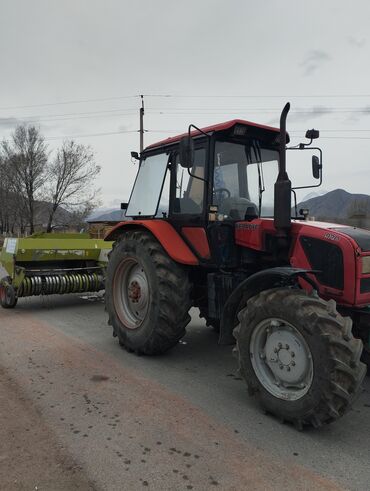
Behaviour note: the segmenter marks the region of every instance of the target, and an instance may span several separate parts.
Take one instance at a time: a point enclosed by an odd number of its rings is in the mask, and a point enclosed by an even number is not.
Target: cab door
[[[172,171],[170,221],[175,227],[200,260],[207,261],[211,260],[211,255],[208,238],[206,230],[207,221],[206,188],[207,182],[206,178],[207,172],[207,145],[204,143],[196,145],[194,153],[194,164],[192,168],[188,169],[181,166],[180,157],[179,153],[175,153],[172,163]]]

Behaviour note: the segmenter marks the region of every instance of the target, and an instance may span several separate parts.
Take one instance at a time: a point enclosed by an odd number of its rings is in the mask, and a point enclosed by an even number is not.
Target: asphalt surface
[[[0,489],[67,489],[128,490],[142,489],[195,490],[218,489],[233,490],[256,489],[266,490],[335,489],[370,490],[370,377],[366,378],[363,392],[350,413],[336,423],[318,430],[299,432],[292,427],[262,413],[253,399],[248,397],[244,382],[236,375],[235,361],[231,355],[231,348],[218,346],[216,334],[200,320],[195,312],[187,334],[179,345],[166,355],[158,357],[137,357],[121,349],[107,324],[102,300],[73,296],[26,299],[21,299],[14,310],[0,310],[0,383],[1,392],[10,391],[12,400],[17,398],[19,410],[29,414],[35,432],[30,440],[27,424],[14,425],[15,413],[5,403],[8,398],[0,398],[0,412],[2,429],[0,447]],[[24,461],[24,449],[39,444],[38,425],[42,428],[42,444],[53,456],[53,465],[61,467],[64,473],[55,473],[55,479],[46,471],[43,454],[28,452],[28,460]],[[2,479],[9,474],[9,464],[18,453],[23,464],[7,481]],[[18,438],[17,449],[11,438]],[[74,488],[70,483],[73,478],[77,479]]]

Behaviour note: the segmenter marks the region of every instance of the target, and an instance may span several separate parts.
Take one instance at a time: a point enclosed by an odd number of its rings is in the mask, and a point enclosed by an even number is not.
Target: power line
[[[137,109],[135,108],[120,108],[117,109],[93,111],[75,112],[71,113],[53,114],[40,115],[18,116],[12,116],[4,118],[0,118],[2,120],[7,120],[5,119],[11,120],[15,118],[20,119],[24,119],[31,118],[36,119],[40,118],[59,117],[70,116],[91,115],[109,113],[115,113],[125,111],[132,111]]]
[[[225,94],[224,95],[218,94],[210,95],[212,94],[185,94],[181,95],[169,94],[144,94],[145,97],[161,98],[229,98],[295,98],[351,98],[370,97],[370,94],[308,94],[294,94],[296,95],[288,94],[241,94],[237,95]]]
[[[212,107],[188,107],[177,107],[171,106],[166,108],[160,107],[150,107],[150,110],[155,111],[167,110],[182,111],[191,111],[198,110],[196,111],[207,110],[240,110],[271,111],[281,111],[281,107],[244,107],[240,106],[234,107],[226,106],[228,107],[219,107],[212,105]],[[370,112],[370,105],[364,107],[332,106],[324,106],[316,105],[308,107],[300,107],[297,109],[293,109],[289,112],[296,111],[318,111],[345,110],[347,111],[366,110]]]
[[[370,133],[370,129],[321,129],[320,127],[320,133],[333,132],[366,132]],[[289,133],[296,132],[306,131],[306,129],[295,129],[297,130],[292,130],[288,131]]]
[[[108,136],[113,135],[117,135],[133,133],[137,133],[139,131],[137,130],[123,130],[121,131],[108,132],[94,133],[90,133],[78,134],[68,135],[52,136],[48,136],[44,137],[45,142],[46,141],[50,141],[62,139],[71,139],[75,138],[94,137]],[[7,142],[11,142],[11,140],[1,140]]]
[[[61,139],[83,138],[86,137],[99,137],[106,136],[127,134],[134,133],[138,133],[140,130],[123,130],[121,131],[104,132],[98,133],[93,133],[75,134],[69,135],[49,136],[44,138],[45,141],[51,141]],[[320,139],[327,139],[350,140],[370,140],[370,136],[368,137],[342,136],[320,136]],[[146,133],[154,133],[165,134],[172,133],[181,134],[184,130],[170,130],[145,130]],[[306,130],[293,130],[288,132],[293,136],[292,132],[304,131]],[[351,130],[354,131],[370,131],[370,130]],[[336,130],[321,130],[324,131],[338,131]],[[2,140],[8,142],[11,140]],[[297,138],[298,134],[293,137]]]
[[[175,99],[198,98],[207,99],[222,98],[226,99],[257,98],[310,98],[329,98],[333,99],[338,98],[369,98],[370,94],[289,94],[240,94],[236,95],[228,94],[151,94],[142,94],[146,97],[155,98],[170,98]],[[135,99],[140,98],[140,94],[134,95],[124,95],[112,97],[68,100],[64,101],[22,105],[6,106],[0,107],[0,110],[7,110],[28,108],[54,106],[63,105],[87,103],[98,102],[106,102],[127,99]]]
[[[14,119],[21,123],[37,123],[52,122],[65,121],[81,119],[94,119],[108,117],[130,116],[138,114],[135,112],[121,112],[113,114],[104,114],[92,116],[78,116],[62,118],[46,118],[44,119],[40,118],[36,119],[16,118],[9,118],[5,120],[0,119],[0,124],[4,125],[8,125],[14,122]]]
[[[18,109],[38,107],[55,106],[59,105],[78,104],[83,103],[100,102],[104,102],[116,100],[127,99],[131,99],[138,98],[140,95],[126,95],[128,96],[123,96],[104,98],[89,99],[73,100],[65,101],[50,103],[35,104],[27,105],[12,106],[0,107],[0,110]]]
[[[356,140],[354,139],[363,140],[370,140],[370,136],[368,137],[345,136],[344,136],[320,136],[319,140],[324,139],[339,139],[339,140],[343,139]],[[147,130],[147,132],[152,133],[164,133],[166,134],[171,133],[182,134],[182,130]],[[303,133],[307,130],[293,131],[295,130],[291,131],[287,131],[292,137],[296,138],[303,137]],[[368,131],[370,134],[370,130],[358,130],[361,131]],[[301,134],[297,134],[293,135],[292,133],[297,133],[299,132]],[[331,130],[327,130],[325,131],[329,131]]]
[[[207,110],[203,111],[187,109],[177,110],[178,109],[154,110],[150,109],[146,112],[150,114],[169,115],[173,116],[180,115],[228,115],[239,114],[242,112],[248,112],[250,114],[271,114],[273,113],[280,114],[280,109],[270,109],[266,108],[262,109],[246,108],[235,108],[235,110],[217,110],[211,111]],[[370,114],[370,106],[369,108],[357,109],[338,109],[324,108],[321,110],[317,109],[297,110],[291,110],[289,114],[309,114],[313,115],[324,114],[326,115],[344,113],[344,114],[357,113]]]
[[[53,122],[74,120],[81,119],[96,119],[125,116],[134,116],[138,113],[131,111],[118,110],[120,111],[108,112],[102,112],[92,113],[85,116],[83,115],[78,115],[63,117],[59,114],[57,118],[51,118],[42,116],[38,117],[33,116],[27,117],[18,117],[0,118],[0,125],[5,125],[21,123],[38,123]],[[213,115],[211,116],[226,115],[239,115],[241,111],[229,112],[188,112],[190,113],[182,112],[167,113],[163,111],[153,112],[149,110],[147,113],[154,115],[183,116],[197,115],[204,116]],[[292,113],[306,114],[310,114],[314,115],[319,114],[325,114],[330,115],[335,111],[331,111],[320,113],[316,111],[292,111]],[[351,113],[359,113],[359,112],[370,115],[370,110],[365,110],[361,111],[337,111],[335,112]],[[273,111],[258,111],[258,113],[271,114]],[[248,113],[253,114],[253,110]],[[337,130],[340,131],[347,131],[345,130]],[[347,130],[350,131],[357,131],[355,130]]]
[[[370,137],[365,137],[347,136],[320,136],[320,139],[329,139],[348,140],[370,140]]]
[[[132,133],[136,133],[139,131],[137,130],[121,130],[123,131],[107,132],[96,133],[82,134],[75,134],[71,135],[57,136],[45,137],[45,140],[68,139],[75,138],[91,137],[95,137],[106,136],[124,134]]]
[[[94,117],[102,115],[129,115],[136,114],[135,108],[122,108],[118,109],[69,113],[55,114],[39,115],[19,116],[11,116],[4,118],[0,118],[0,124],[7,124],[15,119],[32,122],[34,120],[53,121],[57,118],[71,119],[80,118],[83,116]],[[255,112],[280,112],[279,108],[222,108],[201,108],[151,108],[147,111],[152,114],[188,114],[189,111],[192,114],[233,114],[236,112],[248,111],[252,113]],[[291,113],[305,113],[312,114],[337,112],[341,111],[348,112],[359,112],[370,113],[370,108],[349,108],[329,107],[327,108],[308,108],[292,110]],[[183,113],[178,111],[186,111]]]

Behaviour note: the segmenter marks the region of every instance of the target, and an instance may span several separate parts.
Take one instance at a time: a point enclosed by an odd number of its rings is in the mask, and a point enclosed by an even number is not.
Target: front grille
[[[343,254],[341,250],[337,245],[319,239],[303,236],[300,239],[301,244],[312,268],[321,272],[317,276],[318,280],[324,285],[342,290],[344,287],[344,275]]]

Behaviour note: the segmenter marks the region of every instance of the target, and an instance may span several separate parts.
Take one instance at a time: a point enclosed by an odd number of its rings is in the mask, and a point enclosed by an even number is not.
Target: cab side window
[[[177,214],[200,214],[203,212],[204,202],[204,188],[205,182],[203,181],[205,174],[205,166],[206,152],[204,148],[195,149],[194,156],[194,164],[189,173],[187,168],[181,167],[178,154],[176,158],[176,192],[173,212]]]

